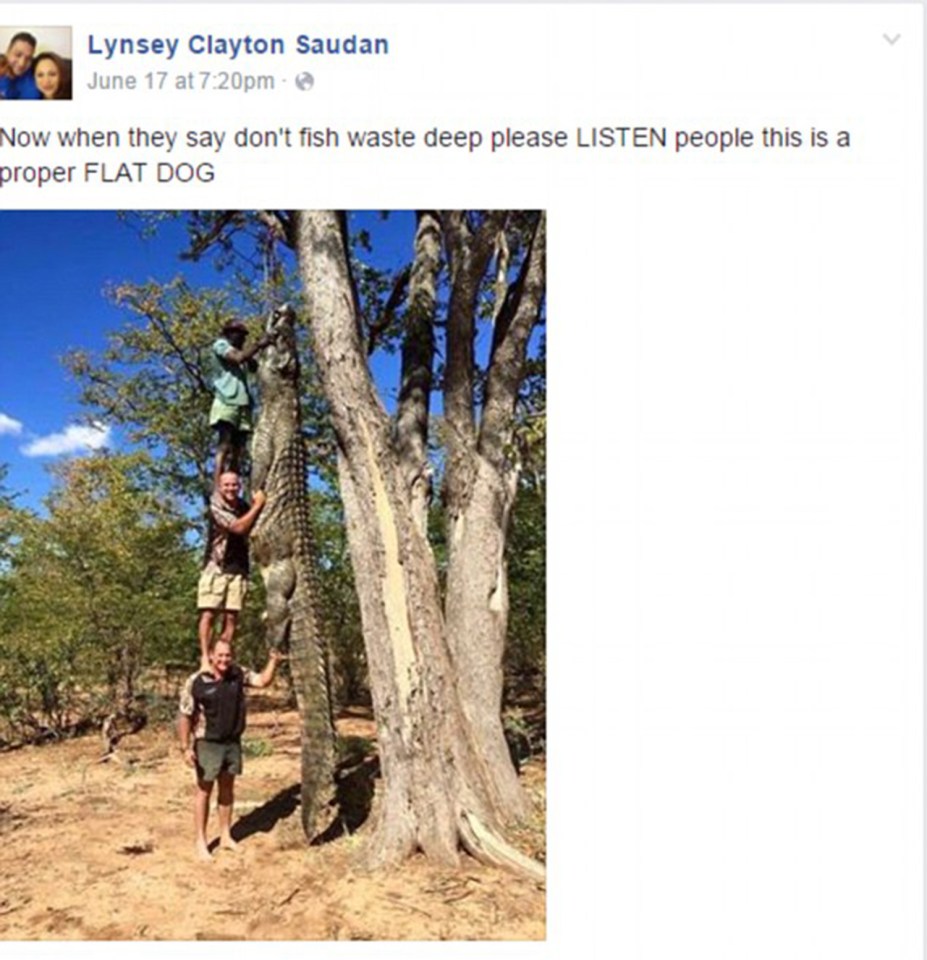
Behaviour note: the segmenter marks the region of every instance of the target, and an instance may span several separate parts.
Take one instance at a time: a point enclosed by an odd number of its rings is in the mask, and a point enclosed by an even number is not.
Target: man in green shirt
[[[214,478],[216,487],[222,473],[226,471],[240,472],[247,435],[250,431],[253,402],[248,376],[256,367],[254,356],[271,341],[263,336],[251,345],[245,346],[248,333],[246,325],[237,319],[226,323],[221,330],[221,336],[213,343],[212,350],[220,367],[220,372],[213,382],[214,398],[208,423],[218,431],[218,440]]]

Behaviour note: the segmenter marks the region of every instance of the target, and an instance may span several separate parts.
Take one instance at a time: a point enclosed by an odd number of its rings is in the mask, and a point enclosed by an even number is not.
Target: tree
[[[483,281],[495,249],[503,280],[506,213],[419,215],[413,276],[418,270],[426,290],[412,308],[403,343],[404,382],[395,423],[389,418],[377,394],[365,356],[344,216],[323,211],[289,213],[280,228],[296,247],[315,355],[338,441],[339,477],[360,604],[379,738],[384,794],[369,851],[371,864],[394,862],[418,848],[439,861],[455,863],[460,843],[480,857],[508,856],[499,840],[505,824],[525,811],[525,803],[504,739],[501,722],[502,660],[508,612],[505,547],[509,516],[517,486],[518,464],[512,455],[516,400],[523,377],[529,337],[542,315],[545,280],[545,223],[543,215],[532,216],[521,267],[513,282],[498,284],[493,340],[481,410],[477,410],[474,338]],[[445,234],[450,277],[444,405],[448,439],[446,473],[449,553],[446,616],[442,608],[434,559],[424,532],[415,487],[426,474],[427,392],[434,350],[426,328],[433,327],[434,238]]]
[[[169,283],[122,284],[109,290],[110,298],[134,317],[111,336],[104,354],[99,359],[80,349],[65,355],[64,363],[81,385],[80,401],[102,419],[128,427],[128,438],[151,452],[149,464],[155,482],[164,490],[181,493],[184,497],[208,502],[211,473],[208,464],[212,438],[207,419],[212,392],[209,347],[222,323],[237,316],[228,296],[222,291],[195,291],[180,277]]]
[[[505,260],[505,216],[490,213],[476,227],[464,213],[449,213],[444,218],[451,279],[451,294],[448,315],[448,358],[444,393],[448,450],[446,474],[448,573],[446,609],[447,631],[458,673],[461,697],[478,744],[494,772],[506,818],[523,814],[526,809],[502,729],[503,660],[510,608],[506,551],[509,523],[518,485],[520,466],[514,441],[516,403],[525,371],[529,336],[541,317],[546,283],[546,222],[543,214],[534,217],[520,271],[513,282],[497,287],[491,350],[480,417],[477,413],[473,348],[480,285],[495,247],[498,261]]]
[[[12,543],[15,537],[16,494],[11,493],[7,488],[5,483],[8,472],[8,465],[0,463],[0,569],[8,564],[11,558]]]
[[[57,485],[47,501],[48,518],[22,513],[18,519],[17,540],[7,574],[0,643],[4,673],[1,685],[12,698],[9,705],[36,730],[45,726],[58,732],[104,714],[127,715],[135,711],[139,677],[147,664],[189,651],[193,646],[189,607],[196,576],[195,558],[184,540],[189,524],[166,503],[140,486],[145,458],[142,454],[120,457],[102,454],[64,462],[57,470]]]

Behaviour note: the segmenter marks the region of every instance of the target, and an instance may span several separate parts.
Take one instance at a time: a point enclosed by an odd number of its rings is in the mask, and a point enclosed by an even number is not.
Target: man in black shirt
[[[218,813],[221,848],[236,849],[236,844],[230,833],[231,817],[234,800],[234,777],[242,772],[241,738],[246,722],[245,687],[261,688],[270,686],[282,654],[272,649],[267,665],[259,674],[234,664],[231,644],[219,638],[209,652],[210,669],[190,675],[181,694],[179,724],[180,746],[185,762],[196,770],[197,780],[194,809],[196,854],[204,861],[211,860],[206,839],[209,804],[214,781],[218,780]]]

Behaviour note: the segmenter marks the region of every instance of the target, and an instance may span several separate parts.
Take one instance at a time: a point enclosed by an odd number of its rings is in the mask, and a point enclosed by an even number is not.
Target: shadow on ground
[[[291,816],[299,805],[300,784],[297,783],[277,793],[271,800],[242,817],[235,823],[231,830],[232,838],[236,841],[241,841],[259,832],[268,833],[275,827],[278,822]]]
[[[320,845],[331,842],[342,836],[355,833],[369,817],[375,791],[374,782],[380,775],[380,764],[370,741],[365,738],[347,736],[339,740],[339,754],[342,758],[336,769],[335,776],[336,787],[334,802],[336,813],[329,826],[312,841],[312,845]]]
[[[357,831],[369,817],[374,794],[374,782],[379,776],[379,761],[375,754],[370,754],[370,742],[361,737],[348,737],[341,740],[340,751],[342,759],[335,771],[336,788],[333,803],[334,814],[328,827],[313,839],[312,846],[322,845]],[[300,805],[300,783],[295,783],[278,793],[266,803],[237,820],[231,831],[234,841],[242,841],[259,832],[268,833],[281,821],[290,817]]]

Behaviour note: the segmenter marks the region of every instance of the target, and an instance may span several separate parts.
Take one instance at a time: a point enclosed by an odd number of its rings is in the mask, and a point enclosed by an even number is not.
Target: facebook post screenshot
[[[4,3],[0,11],[0,945],[6,956],[115,955],[123,940],[165,957],[164,941],[248,941],[260,956],[618,957],[622,960],[923,960],[925,943],[924,2],[132,2]]]

